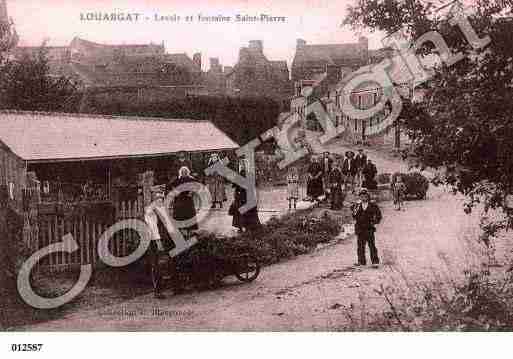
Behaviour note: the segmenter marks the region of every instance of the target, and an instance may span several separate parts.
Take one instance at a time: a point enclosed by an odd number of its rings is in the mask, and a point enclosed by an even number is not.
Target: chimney
[[[210,71],[217,72],[221,72],[221,66],[219,64],[219,59],[217,58],[210,58]]]
[[[249,61],[250,57],[250,53],[249,52],[250,50],[246,47],[241,47],[239,51],[239,63],[243,63],[247,61]]]
[[[296,49],[300,49],[304,47],[305,45],[306,47],[307,42],[305,40],[301,39],[297,39],[296,44]]]
[[[263,44],[262,40],[250,40],[249,43],[249,49],[256,52],[263,53]]]
[[[331,65],[327,64],[326,66],[326,70],[325,70],[328,82],[329,83],[335,83],[341,80],[341,71],[339,67],[334,65]]]
[[[201,53],[195,53],[193,56],[193,61],[196,66],[201,70],[201,69],[202,64]]]
[[[6,0],[0,0],[0,23],[9,23],[9,21],[7,9]]]

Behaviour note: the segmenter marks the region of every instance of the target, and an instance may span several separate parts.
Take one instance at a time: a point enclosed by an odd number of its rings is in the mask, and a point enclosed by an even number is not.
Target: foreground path
[[[390,204],[383,204],[384,220],[377,232],[377,243],[384,265],[379,269],[355,269],[351,267],[355,257],[355,239],[351,238],[308,255],[304,255],[283,263],[264,268],[259,278],[251,284],[239,284],[228,277],[224,287],[214,291],[194,292],[157,300],[150,294],[108,307],[70,314],[61,319],[23,328],[30,331],[75,330],[162,330],[166,331],[209,330],[313,330],[344,329],[347,325],[347,317],[343,308],[351,305],[381,308],[384,301],[374,292],[381,284],[394,286],[431,280],[434,275],[454,277],[469,265],[480,265],[482,260],[478,250],[472,248],[473,239],[469,240],[476,230],[476,218],[466,216],[461,209],[461,200],[439,190],[432,190],[427,201],[409,202],[406,211],[399,212],[392,209]]]
[[[476,240],[478,232],[478,215],[467,216],[462,211],[462,199],[435,188],[431,188],[426,201],[407,202],[407,211],[396,212],[390,203],[382,204],[384,219],[377,231],[377,245],[383,265],[379,269],[363,268],[355,269],[352,265],[355,260],[355,238],[352,237],[307,255],[300,256],[289,261],[264,268],[259,278],[251,284],[240,284],[228,277],[224,286],[218,290],[188,293],[157,300],[151,295],[145,295],[107,307],[72,313],[60,319],[22,328],[29,331],[76,330],[152,330],[175,331],[236,330],[339,330],[350,329],[347,312],[362,322],[366,319],[360,316],[360,309],[381,310],[385,308],[384,299],[374,292],[382,286],[410,288],[416,284],[437,279],[445,282],[461,280],[463,269],[471,267],[479,268],[487,259],[483,254],[483,248]],[[366,150],[381,172],[405,171],[407,166],[399,161],[383,159],[376,153]],[[342,153],[349,148],[339,145],[333,145],[326,150]],[[219,226],[220,232],[229,224]],[[271,208],[265,204],[260,208]]]

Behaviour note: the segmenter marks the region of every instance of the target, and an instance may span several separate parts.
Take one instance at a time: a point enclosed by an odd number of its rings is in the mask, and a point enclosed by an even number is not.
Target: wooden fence
[[[107,215],[103,218],[99,216],[66,217],[55,214],[40,215],[38,221],[39,233],[37,247],[40,249],[54,243],[62,242],[64,236],[69,235],[78,243],[79,249],[71,253],[62,252],[52,253],[39,262],[39,269],[53,271],[73,270],[84,264],[102,265],[98,251],[98,242],[104,232],[111,226],[121,220],[131,220],[142,219],[143,211],[143,204],[142,199],[130,201],[122,201],[114,205],[114,217]],[[139,238],[137,233],[133,230],[125,229],[116,233],[109,242],[109,250],[114,256],[123,257],[132,253],[138,243]]]

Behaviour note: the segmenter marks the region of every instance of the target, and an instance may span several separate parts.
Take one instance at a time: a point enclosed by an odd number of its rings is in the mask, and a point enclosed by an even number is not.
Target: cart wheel
[[[260,272],[260,265],[254,256],[250,255],[244,255],[240,260],[236,269],[237,272],[235,274],[238,279],[243,282],[250,282],[256,279]]]

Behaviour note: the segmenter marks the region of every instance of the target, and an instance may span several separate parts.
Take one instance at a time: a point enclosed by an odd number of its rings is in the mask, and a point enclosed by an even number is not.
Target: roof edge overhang
[[[25,160],[29,164],[59,163],[64,162],[73,162],[96,161],[108,160],[129,159],[133,159],[155,157],[162,157],[177,154],[184,151],[177,151],[175,152],[169,152],[150,154],[123,155],[111,156],[94,157],[80,158],[69,158],[47,159],[37,159]],[[201,150],[197,150],[185,151],[190,153],[206,153],[214,151],[223,151],[234,150],[240,147],[239,146],[233,147],[226,147],[213,149]]]

